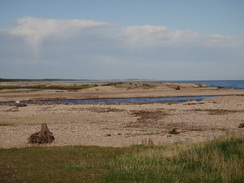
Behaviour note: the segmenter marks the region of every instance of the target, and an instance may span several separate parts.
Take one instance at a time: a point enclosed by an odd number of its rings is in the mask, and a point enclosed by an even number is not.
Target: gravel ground
[[[67,105],[63,104],[30,104],[25,107],[19,107],[8,105],[0,105],[0,148],[25,147],[33,145],[27,143],[29,136],[33,133],[40,131],[41,123],[47,123],[50,131],[54,134],[55,140],[52,144],[42,146],[88,145],[107,146],[119,147],[140,144],[147,144],[150,140],[156,145],[179,142],[193,142],[198,141],[211,140],[223,135],[237,133],[243,136],[244,134],[243,128],[238,128],[239,124],[244,123],[244,96],[225,96],[210,98],[199,102],[193,101],[182,103],[169,103],[129,104],[71,104]],[[175,128],[178,134],[171,134],[168,132]]]

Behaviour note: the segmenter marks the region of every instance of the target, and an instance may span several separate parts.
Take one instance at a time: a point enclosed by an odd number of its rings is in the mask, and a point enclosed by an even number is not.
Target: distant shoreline
[[[0,78],[0,82],[14,82],[35,81],[33,82],[38,81],[82,81],[80,82],[84,81],[87,82],[91,81],[104,82],[130,82],[128,81],[135,82],[184,82],[186,81],[190,83],[193,82],[210,81],[244,81],[244,79],[213,79],[205,80],[207,79],[194,80],[196,79],[190,80],[172,80],[154,79],[57,79],[53,78],[39,79],[26,79],[8,78]]]
[[[13,84],[17,85],[25,83],[33,84],[53,84],[53,85],[57,84],[61,85],[68,84],[99,84],[104,83],[102,84],[119,83],[169,83],[190,84],[203,84],[212,87],[224,88],[227,89],[244,90],[244,80],[166,80],[146,79],[109,79],[105,80],[93,79],[45,79],[16,79],[0,78],[0,86],[5,84],[6,83],[10,83],[7,85]]]
[[[226,95],[244,95],[244,90],[239,90],[227,89],[223,87],[218,87],[210,86],[198,82],[192,83],[184,83],[162,82],[103,82],[70,83],[59,82],[55,83],[45,82],[42,83],[30,81],[21,82],[0,82],[0,101],[36,101],[43,100],[66,99],[87,99],[118,98],[131,98],[154,97],[164,97],[197,96]],[[23,90],[14,90],[17,88],[23,88]]]

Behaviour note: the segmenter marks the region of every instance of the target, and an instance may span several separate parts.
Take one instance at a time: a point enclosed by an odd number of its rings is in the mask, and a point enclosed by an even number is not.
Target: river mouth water
[[[214,95],[212,96],[186,96],[166,97],[145,97],[125,98],[110,98],[90,99],[72,99],[52,100],[48,100],[28,101],[21,101],[21,103],[28,104],[32,103],[45,104],[53,104],[57,103],[66,104],[85,104],[102,103],[107,104],[126,103],[161,103],[176,102],[180,102],[195,101],[199,101],[203,100],[207,98],[223,96],[221,95]],[[0,104],[12,104],[15,102],[11,101],[6,101],[8,102],[0,102]]]

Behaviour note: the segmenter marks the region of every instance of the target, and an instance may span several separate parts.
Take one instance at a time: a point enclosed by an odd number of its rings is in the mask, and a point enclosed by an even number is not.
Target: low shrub
[[[244,128],[244,123],[240,123],[238,127],[240,128]]]
[[[178,134],[179,134],[179,133],[176,128],[173,128],[167,133],[172,134],[176,134],[174,135]]]

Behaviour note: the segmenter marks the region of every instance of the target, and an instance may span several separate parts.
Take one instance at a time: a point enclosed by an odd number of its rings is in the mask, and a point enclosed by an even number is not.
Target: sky
[[[213,80],[244,79],[244,0],[238,0],[126,0],[120,1],[112,0],[14,0],[0,0],[0,78],[41,79],[49,78],[62,79],[146,79],[169,80]]]

